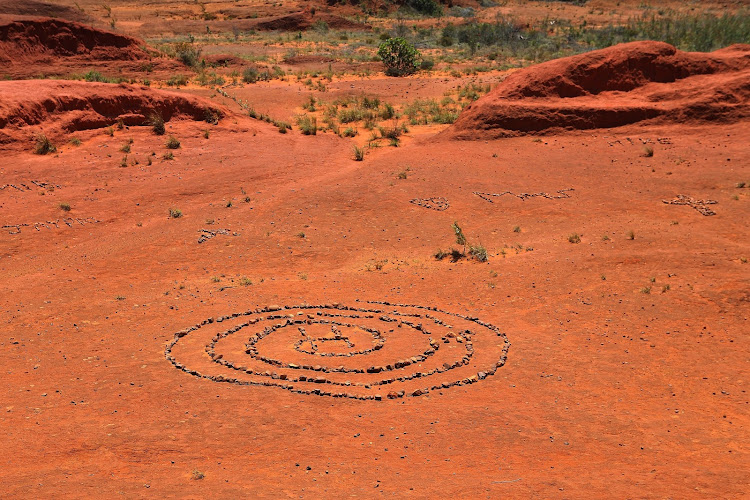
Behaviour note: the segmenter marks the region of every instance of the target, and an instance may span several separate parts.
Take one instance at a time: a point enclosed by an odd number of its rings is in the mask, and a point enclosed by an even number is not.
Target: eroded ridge
[[[718,204],[718,200],[709,200],[695,199],[686,195],[678,194],[673,200],[662,200],[664,204],[679,205],[686,205],[692,207],[704,216],[712,216],[717,213],[706,205],[711,205]]]
[[[493,198],[509,195],[520,199],[524,201],[529,198],[540,197],[548,199],[557,199],[572,198],[566,192],[574,191],[573,187],[556,191],[557,194],[551,194],[546,192],[530,193],[519,193],[517,194],[510,191],[506,191],[499,193],[489,193],[476,191],[473,193],[486,201],[494,204]]]
[[[450,207],[450,203],[446,198],[442,197],[433,197],[429,198],[419,198],[411,199],[410,203],[426,208],[433,210],[440,211],[446,210]]]
[[[177,369],[200,378],[243,386],[261,386],[276,387],[300,394],[364,400],[378,400],[420,396],[454,387],[476,383],[494,374],[506,361],[510,342],[499,328],[475,317],[444,311],[434,307],[393,303],[377,301],[356,308],[340,304],[281,306],[271,306],[204,320],[200,323],[177,332],[165,348],[165,356]]]

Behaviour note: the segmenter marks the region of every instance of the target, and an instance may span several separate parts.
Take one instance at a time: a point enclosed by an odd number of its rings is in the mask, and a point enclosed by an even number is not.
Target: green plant
[[[76,146],[76,147],[81,145],[82,143],[82,142],[79,138],[75,137],[74,137],[69,140],[71,145]]]
[[[115,300],[120,301],[126,300],[125,299],[126,297],[121,295],[117,295],[116,297],[115,295]]]
[[[746,183],[744,182],[738,182],[736,185],[737,188],[744,188],[746,185]]]
[[[651,287],[649,286],[650,287],[645,287],[641,288],[640,292],[644,294],[650,294],[651,292]]]
[[[59,205],[59,208],[64,211],[68,212],[71,210],[71,206],[69,203],[65,202],[61,202]]]
[[[304,239],[306,236],[307,235],[303,232],[301,231],[296,234],[296,236],[299,238]]]
[[[457,244],[463,246],[465,250],[467,242],[466,238],[462,230],[455,220],[451,227],[453,229]]]
[[[169,137],[165,144],[168,149],[176,149],[180,148],[181,144],[179,140],[173,136],[169,136]]]
[[[239,283],[242,286],[249,286],[253,285],[253,284],[252,280],[244,276],[240,278]]]
[[[215,283],[217,283],[221,281],[221,279],[217,276],[213,276],[212,278],[211,276],[211,281]]]
[[[473,256],[477,260],[481,262],[486,262],[488,259],[487,252],[484,246],[480,244],[470,244],[469,247],[469,255]]]
[[[180,218],[184,215],[183,214],[181,210],[176,208],[170,208],[169,211],[169,217],[172,218]]]
[[[389,39],[380,44],[378,51],[378,55],[386,67],[386,74],[390,76],[403,76],[413,73],[418,69],[421,56],[418,50],[404,38],[397,37]]]
[[[194,469],[191,474],[192,479],[195,480],[200,480],[204,479],[205,475],[200,471],[198,469]]]
[[[37,135],[34,153],[40,155],[44,155],[56,152],[57,148],[50,140],[46,135],[40,133]]]
[[[573,233],[568,236],[568,242],[576,244],[581,242],[581,240],[580,235],[577,233]]]
[[[297,121],[299,128],[303,135],[317,135],[317,118],[313,116],[308,115],[298,116]]]
[[[634,240],[635,238],[635,234],[633,230],[629,230],[627,234],[627,238],[630,240]]]
[[[610,239],[610,237],[606,234],[602,236],[602,241],[609,241]]]
[[[654,151],[653,147],[648,145],[644,145],[643,148],[643,156],[648,157],[653,157],[654,153]]]
[[[155,112],[150,115],[149,122],[155,135],[165,135],[165,122],[161,114]]]
[[[521,230],[520,226],[516,226],[513,228],[513,232],[518,233],[522,232],[521,231]]]
[[[105,134],[111,137],[115,136],[114,135],[114,127],[110,126],[105,128]]]
[[[357,146],[353,146],[354,158],[355,161],[363,161],[365,154],[365,149]]]
[[[203,137],[206,139],[209,139],[210,135],[210,130],[206,129],[205,129],[203,133]]]
[[[131,142],[126,142],[120,149],[120,151],[126,153],[130,153],[131,151]]]
[[[118,165],[122,168],[126,168],[128,165],[128,155],[126,154],[121,160],[120,165]]]

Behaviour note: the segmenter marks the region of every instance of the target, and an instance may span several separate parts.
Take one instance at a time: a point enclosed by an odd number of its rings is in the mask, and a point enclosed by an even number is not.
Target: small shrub
[[[602,241],[609,241],[610,239],[610,237],[606,234],[602,236]]]
[[[516,226],[513,228],[513,232],[518,233],[522,232],[521,231],[521,230],[520,226]]]
[[[57,148],[44,134],[39,134],[36,139],[36,143],[34,153],[40,155],[44,155],[56,152]]]
[[[305,115],[297,118],[297,121],[299,128],[303,135],[317,135],[317,118],[313,116]]]
[[[233,204],[232,200],[228,200],[226,204],[226,208],[231,208]]]
[[[252,280],[244,276],[240,278],[239,283],[242,286],[249,286],[253,285],[253,284]]]
[[[192,479],[195,480],[200,480],[204,479],[205,475],[200,471],[198,469],[194,469],[191,474]]]
[[[342,132],[342,137],[353,137],[357,135],[357,133],[356,129],[349,127]]]
[[[168,149],[176,149],[180,148],[181,145],[179,140],[173,136],[169,136],[169,137],[165,144]]]
[[[71,145],[76,146],[76,147],[81,145],[82,143],[82,142],[79,138],[75,137],[74,137],[69,140]]]
[[[306,236],[307,235],[303,232],[301,231],[296,234],[296,236],[299,238],[304,239]]]
[[[128,155],[125,155],[121,160],[120,165],[118,165],[122,168],[126,168],[128,165]]]
[[[651,287],[649,286],[650,287],[645,287],[641,288],[640,292],[644,294],[650,294],[651,292]]]
[[[737,188],[744,188],[746,185],[746,183],[744,182],[738,182],[736,185]]]
[[[629,230],[627,234],[627,238],[630,240],[634,240],[635,238],[635,234],[633,230]]]
[[[644,145],[643,148],[643,156],[646,157],[653,157],[654,153],[654,148],[648,145]]]
[[[581,240],[580,235],[577,233],[572,233],[572,234],[568,236],[568,242],[576,244],[581,242]]]
[[[59,204],[59,208],[64,211],[68,213],[71,209],[71,205],[70,204],[66,202],[63,202]]]
[[[357,161],[363,161],[365,155],[365,151],[364,148],[361,148],[357,146],[353,147],[354,156],[354,160]]]
[[[162,159],[165,160],[172,160],[174,159],[174,155],[170,150],[162,155]]]
[[[169,211],[169,217],[172,218],[177,219],[175,218],[180,218],[184,215],[183,214],[181,210],[176,208],[170,208]]]
[[[397,37],[389,39],[380,44],[378,51],[378,55],[386,67],[386,75],[391,76],[402,76],[414,73],[419,66],[419,61],[421,57],[419,51],[404,38]]]
[[[203,133],[203,137],[206,139],[209,139],[210,135],[210,130],[206,129]]]
[[[469,245],[469,254],[477,260],[481,262],[486,262],[488,259],[487,252],[484,246],[481,245],[481,244]]]
[[[131,144],[130,142],[126,142],[120,149],[120,151],[126,153],[130,153],[131,151]]]
[[[156,113],[152,113],[149,118],[149,122],[155,135],[165,135],[165,123],[163,118],[160,114]]]

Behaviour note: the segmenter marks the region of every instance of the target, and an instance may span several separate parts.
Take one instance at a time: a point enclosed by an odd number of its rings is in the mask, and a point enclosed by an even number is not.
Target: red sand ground
[[[743,497],[748,483],[748,357],[750,188],[750,152],[745,117],[734,123],[647,123],[534,137],[460,141],[444,136],[371,152],[362,163],[351,160],[351,142],[331,135],[280,134],[270,125],[229,113],[214,126],[189,113],[167,123],[167,131],[182,141],[172,160],[162,159],[165,139],[143,126],[130,126],[106,136],[100,129],[77,133],[84,141],[78,148],[57,138],[58,154],[37,157],[15,140],[42,129],[57,132],[70,112],[93,112],[96,99],[68,99],[89,85],[26,81],[29,111],[46,92],[56,92],[34,119],[4,123],[1,130],[15,141],[0,146],[0,295],[3,453],[0,464],[3,497],[157,496],[162,497],[485,497]],[[312,355],[323,368],[391,363],[424,350],[422,332],[411,345],[396,320],[405,309],[366,301],[421,305],[480,319],[481,324],[421,309],[423,330],[446,332],[425,313],[470,330],[475,353],[466,366],[409,380],[395,399],[360,400],[199,378],[176,368],[164,356],[176,333],[209,318],[275,305],[334,304],[384,310],[365,321],[384,331],[390,350],[336,360]],[[209,362],[204,346],[226,321],[183,336],[174,353],[188,370],[212,371],[240,382],[272,381],[294,389],[376,397],[373,388],[273,379]],[[434,260],[434,250],[455,246],[451,222],[459,221],[469,240],[486,246],[490,262]],[[440,390],[429,387],[500,356],[505,341],[484,325],[496,325],[511,343],[505,364],[484,379]],[[117,103],[123,94],[136,95],[143,108],[177,98],[141,87],[91,85],[92,93]],[[293,348],[298,334],[288,327],[256,345],[288,362],[311,359]],[[249,327],[217,344],[226,360],[248,364],[243,343],[259,331]],[[389,373],[417,374],[428,370],[433,357],[466,349],[466,340],[446,335],[435,355]],[[709,217],[689,206],[662,203],[679,195],[716,202]],[[340,374],[268,365],[270,371],[342,380]],[[438,212],[409,201],[444,196],[450,207]],[[18,82],[0,82],[0,102],[18,100]],[[388,374],[348,374],[354,382],[383,380]],[[701,77],[721,88],[728,76],[722,72]],[[312,335],[332,335],[315,323],[306,326]],[[341,327],[360,345],[364,331]],[[107,121],[132,110],[125,106],[107,114]],[[200,101],[184,100],[172,106],[191,109]],[[182,210],[182,218],[169,218],[169,208]],[[132,148],[122,168],[123,144]],[[347,352],[338,340],[330,350]]]

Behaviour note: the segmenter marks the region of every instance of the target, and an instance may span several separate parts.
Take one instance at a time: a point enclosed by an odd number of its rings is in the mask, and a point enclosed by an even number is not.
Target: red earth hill
[[[152,114],[157,113],[166,121],[177,119],[215,122],[228,112],[203,99],[137,85],[96,83],[53,80],[36,80],[32,81],[0,81],[0,144],[12,148],[15,144],[28,150],[28,145],[38,133],[42,132],[51,137],[113,125],[121,120],[124,125],[147,125]]]
[[[610,128],[648,120],[662,122],[685,122],[735,121],[750,116],[750,45],[735,45],[710,53],[683,52],[666,43],[646,41],[629,43],[536,65],[513,73],[491,92],[465,109],[453,126],[442,135],[460,139],[482,139],[513,136],[529,133],[548,133],[563,129],[583,129]]]

